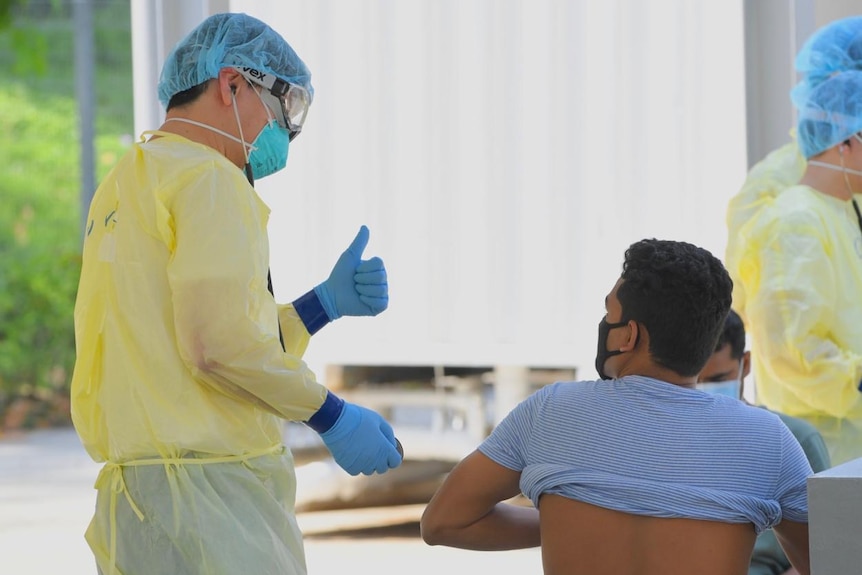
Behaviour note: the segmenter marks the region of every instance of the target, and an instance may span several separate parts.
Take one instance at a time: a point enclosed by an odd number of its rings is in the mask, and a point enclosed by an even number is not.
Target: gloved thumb
[[[349,246],[347,251],[357,258],[361,258],[362,254],[368,243],[370,233],[366,225],[362,225],[353,241]]]

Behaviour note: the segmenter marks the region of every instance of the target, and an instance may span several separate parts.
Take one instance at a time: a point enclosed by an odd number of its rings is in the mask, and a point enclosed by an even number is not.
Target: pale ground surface
[[[83,535],[92,513],[96,492],[91,488],[100,467],[91,461],[81,446],[73,429],[41,431],[23,434],[0,436],[0,575],[95,575],[96,569]],[[423,505],[406,505],[396,507],[346,511],[330,511],[300,514],[299,521],[306,535],[307,561],[310,575],[340,573],[386,575],[431,575],[479,572],[541,574],[540,552],[536,549],[509,552],[485,553],[427,546],[418,538],[418,521]]]

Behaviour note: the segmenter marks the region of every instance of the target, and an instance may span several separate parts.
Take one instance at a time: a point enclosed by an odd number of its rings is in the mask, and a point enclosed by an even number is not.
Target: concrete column
[[[494,425],[498,424],[508,413],[530,394],[531,390],[529,379],[529,368],[524,366],[502,365],[497,365],[494,369]]]
[[[158,99],[157,90],[160,72],[165,58],[180,40],[207,17],[215,13],[228,10],[230,3],[226,0],[131,0],[133,77],[134,121],[135,139],[144,131],[158,128],[163,121],[165,113]]]
[[[789,141],[789,131],[795,124],[795,113],[788,94],[797,81],[794,63],[796,54],[806,39],[815,29],[815,0],[744,0],[744,11],[747,147],[748,166],[752,166],[763,158],[766,154]]]

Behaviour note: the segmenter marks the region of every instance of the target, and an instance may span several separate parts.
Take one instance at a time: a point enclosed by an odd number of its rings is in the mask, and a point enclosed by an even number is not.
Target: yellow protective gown
[[[817,427],[828,446],[833,466],[862,455],[862,395],[858,388],[862,375],[862,236],[852,202],[839,200],[802,185],[796,185],[806,165],[794,142],[774,152],[753,168],[743,189],[730,203],[727,218],[729,232],[726,264],[734,283],[733,305],[745,321],[752,345],[757,401],[771,409],[806,419]]]
[[[72,382],[72,418],[78,434],[93,460],[107,462],[97,480],[97,505],[86,537],[102,573],[228,574],[245,573],[305,574],[302,536],[294,517],[295,477],[292,456],[283,446],[280,419],[306,420],[322,405],[327,393],[301,359],[309,340],[309,333],[291,305],[277,306],[267,287],[269,252],[266,228],[269,210],[237,167],[213,149],[171,134],[156,132],[157,137],[135,144],[100,185],[90,206],[75,314],[77,359]],[[286,352],[278,341],[281,324]]]

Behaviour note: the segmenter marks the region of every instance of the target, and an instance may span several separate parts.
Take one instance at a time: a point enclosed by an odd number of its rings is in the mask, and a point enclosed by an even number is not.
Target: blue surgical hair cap
[[[175,46],[164,62],[158,86],[158,98],[165,108],[173,96],[218,76],[220,70],[225,67],[249,67],[259,71],[272,74],[290,84],[303,86],[313,98],[310,71],[286,41],[275,31],[262,21],[242,13],[221,13],[208,17]]]
[[[798,73],[802,75],[805,81],[815,84],[827,79],[836,72],[848,70],[862,70],[862,16],[854,16],[835,21],[817,30],[805,43],[795,59],[795,66]]]
[[[844,141],[862,130],[862,71],[851,70],[838,73],[815,85],[802,81],[791,91],[791,98],[798,111],[797,136],[801,150],[807,160]]]

